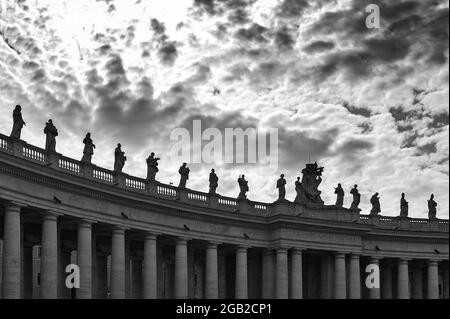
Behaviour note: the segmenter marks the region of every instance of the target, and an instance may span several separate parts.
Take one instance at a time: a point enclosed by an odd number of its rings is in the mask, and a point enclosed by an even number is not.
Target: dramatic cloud
[[[112,168],[114,147],[120,141],[128,158],[125,172],[145,177],[145,159],[152,150],[161,158],[158,179],[165,183],[178,183],[178,164],[170,158],[170,133],[176,128],[185,128],[193,135],[193,120],[200,120],[203,128],[278,129],[279,170],[271,175],[260,174],[261,164],[231,164],[223,162],[192,164],[188,187],[206,192],[208,172],[214,166],[220,177],[218,192],[225,195],[237,196],[237,175],[245,173],[250,185],[249,199],[271,202],[276,199],[275,183],[279,173],[284,172],[288,180],[287,198],[295,198],[294,181],[306,163],[317,161],[325,168],[321,189],[326,204],[334,203],[334,186],[340,182],[346,190],[345,206],[351,204],[348,192],[356,182],[361,190],[363,212],[368,213],[370,196],[375,192],[381,193],[382,215],[399,215],[399,195],[405,191],[410,204],[410,214],[415,217],[426,217],[426,200],[433,191],[439,204],[438,217],[448,217],[449,203],[449,108],[448,67],[449,8],[446,0],[344,0],[151,0],[147,1],[106,0],[90,1],[11,0],[0,2],[0,133],[7,134],[11,131],[11,114],[14,105],[21,104],[26,123],[22,136],[30,144],[44,146],[43,125],[51,117],[59,130],[57,151],[79,160],[82,152],[82,138],[90,131],[97,147],[93,159],[96,165]],[[365,23],[369,3],[380,6],[380,28],[368,29]]]

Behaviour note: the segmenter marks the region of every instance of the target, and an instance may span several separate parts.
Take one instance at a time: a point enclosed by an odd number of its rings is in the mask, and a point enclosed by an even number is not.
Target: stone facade
[[[0,218],[1,298],[178,298],[310,298],[387,298],[448,298],[448,243],[449,237],[448,220],[389,217],[380,215],[372,216],[333,205],[311,205],[286,201],[263,203],[236,199],[184,189],[111,171],[92,165],[86,165],[57,153],[48,154],[43,150],[19,140],[0,135]],[[65,287],[65,268],[70,262],[80,266],[80,288],[72,291]],[[380,287],[368,289],[366,283],[368,265],[380,267]]]

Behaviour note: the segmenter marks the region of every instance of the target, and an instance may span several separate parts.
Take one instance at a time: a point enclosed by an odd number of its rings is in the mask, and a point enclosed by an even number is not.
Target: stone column
[[[70,299],[71,297],[71,290],[67,288],[65,283],[66,277],[70,274],[65,272],[66,267],[71,263],[71,251],[67,250],[62,247],[60,247],[59,256],[59,261],[58,259],[59,265],[59,284],[58,299]]]
[[[334,273],[334,258],[332,259],[330,254],[322,254],[320,257],[320,265],[321,271],[320,278],[321,284],[320,282],[321,288],[320,295],[321,299],[333,299]]]
[[[235,299],[248,299],[248,289],[247,256],[247,247],[239,246],[236,250],[236,268]]]
[[[370,299],[380,299],[380,288],[371,288],[370,287],[369,292]],[[377,265],[379,270],[379,258],[373,257],[370,260],[370,264]],[[375,282],[376,286],[380,287],[380,280],[379,276],[374,278],[374,279],[379,281],[376,283]],[[377,275],[380,275],[380,271],[379,274]]]
[[[175,299],[186,299],[188,296],[188,274],[187,251],[187,239],[182,238],[178,238],[176,242],[175,255]]]
[[[208,243],[206,250],[206,272],[205,295],[206,299],[218,299],[218,256],[217,243]]]
[[[349,299],[361,299],[361,288],[360,267],[360,256],[358,255],[352,254],[350,255],[349,274]]]
[[[449,268],[448,261],[444,262],[443,263],[443,299],[449,299]]]
[[[112,231],[111,263],[111,268],[110,279],[111,299],[125,299],[125,229],[117,227],[114,227]]]
[[[96,255],[97,262],[95,263],[97,264],[96,271],[96,287],[95,298],[100,299],[106,299],[107,297],[108,283],[108,255],[105,253],[98,252]]]
[[[428,271],[427,275],[428,281],[427,279],[428,285],[428,299],[439,299],[439,288],[438,267],[438,262],[435,260],[429,260],[428,263]]]
[[[26,244],[23,248],[23,287],[24,287],[23,296],[24,299],[32,299],[33,295],[33,250],[32,246]]]
[[[47,212],[43,215],[42,236],[42,243],[41,274],[41,285],[40,290],[42,299],[57,299],[58,283],[58,242],[57,219],[58,215],[52,212]]]
[[[262,299],[270,299],[274,298],[274,261],[274,257],[273,250],[269,248],[263,252],[262,269]]]
[[[125,299],[130,299],[131,297],[131,270],[130,272],[131,260],[130,248],[131,242],[129,236],[125,236]]]
[[[398,299],[409,299],[409,277],[408,260],[401,257],[398,261]]]
[[[226,255],[225,251],[219,251],[218,260],[218,273],[219,279],[218,277],[219,285],[219,299],[225,299],[226,297]]]
[[[413,268],[412,279],[412,299],[423,299],[423,272],[422,265],[421,265],[417,263]]]
[[[134,299],[142,299],[142,291],[143,267],[143,263],[142,259],[136,257],[131,259],[131,298]]]
[[[9,201],[5,206],[4,221],[3,243],[2,286],[2,299],[20,299],[21,281],[21,209],[23,205]]]
[[[391,264],[387,261],[383,264],[381,272],[382,281],[381,286],[381,297],[384,299],[392,299],[392,269]]]
[[[303,299],[303,277],[302,273],[303,269],[302,264],[302,250],[297,248],[293,248],[291,252],[291,272],[292,276],[291,281],[291,299]]]
[[[288,250],[285,248],[278,248],[276,251],[276,299],[288,299]]]
[[[336,253],[335,256],[335,274],[334,295],[335,299],[346,299],[346,273],[345,258],[345,254],[343,253]]]
[[[143,299],[157,299],[157,236],[153,234],[148,233],[145,238],[144,245],[143,285]]]
[[[78,290],[76,295],[77,299],[92,299],[92,221],[82,220],[78,225],[77,252],[77,259],[78,265],[80,269],[80,287]]]

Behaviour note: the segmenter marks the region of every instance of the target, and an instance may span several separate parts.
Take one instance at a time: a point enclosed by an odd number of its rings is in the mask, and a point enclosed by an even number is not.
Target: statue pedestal
[[[238,202],[238,208],[240,212],[247,213],[249,212],[250,208],[249,200],[247,199],[239,199]]]
[[[92,164],[84,163],[81,164],[81,169],[80,174],[85,178],[92,179],[93,177],[93,168],[94,168]]]
[[[209,194],[208,201],[208,206],[211,207],[215,208],[218,207],[218,198],[217,194]]]
[[[59,159],[61,155],[55,152],[51,152],[53,153],[47,153],[46,156],[46,163],[47,165],[52,167],[53,168],[59,168]]]
[[[399,220],[399,224],[400,228],[405,230],[409,229],[409,218],[407,217],[402,216],[397,220]]]
[[[292,215],[295,213],[294,212],[291,208],[291,202],[285,199],[277,199],[273,204],[273,213],[271,214],[278,215]]]
[[[188,200],[187,189],[185,188],[180,188],[182,189],[178,189],[177,201],[178,200],[182,201],[186,201]]]
[[[369,215],[369,218],[370,224],[377,226],[379,225],[380,216],[378,215]]]
[[[113,183],[115,186],[124,187],[126,186],[126,178],[125,174],[124,174],[120,172],[115,172],[113,176]]]
[[[152,181],[147,181],[147,193],[149,193],[151,195],[156,195],[157,193],[157,185],[158,183],[154,180],[150,180]]]
[[[11,149],[12,153],[16,156],[21,157],[23,156],[23,146],[27,143],[19,139],[11,139],[11,143],[12,145]]]
[[[439,230],[439,226],[438,219],[436,218],[434,218],[429,220],[429,230],[432,231],[437,231]]]

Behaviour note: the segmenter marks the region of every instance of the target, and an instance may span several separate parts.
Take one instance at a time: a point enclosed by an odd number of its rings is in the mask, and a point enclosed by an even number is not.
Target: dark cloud
[[[284,0],[279,6],[277,9],[277,14],[282,17],[295,18],[293,17],[297,18],[302,15],[305,10],[309,7],[309,5],[308,1],[300,0]]]
[[[165,42],[162,46],[158,51],[158,55],[160,58],[163,64],[172,66],[175,61],[178,55],[178,51],[175,42]]]
[[[295,42],[291,35],[286,27],[284,27],[276,32],[275,31],[274,42],[277,48],[281,50],[290,50],[295,44]]]
[[[364,108],[360,108],[353,105],[351,105],[347,102],[345,102],[341,105],[348,110],[351,114],[358,115],[368,118],[370,118],[371,114],[371,111],[368,109]]]
[[[326,41],[321,40],[313,42],[302,49],[304,50],[304,51],[311,54],[312,53],[316,53],[330,50],[334,48],[335,46],[334,42],[330,41]]]
[[[426,154],[427,155],[434,153],[438,152],[437,151],[436,143],[429,143],[419,146],[417,146],[415,154],[419,156],[422,155]]]
[[[264,33],[268,30],[266,28],[256,23],[254,23],[248,28],[241,28],[236,31],[235,36],[237,38],[241,40],[248,41],[263,42],[267,42],[267,39],[264,37]]]
[[[150,22],[151,29],[157,34],[164,34],[166,29],[164,24],[158,20],[154,18],[152,18]]]

